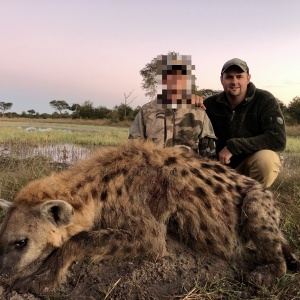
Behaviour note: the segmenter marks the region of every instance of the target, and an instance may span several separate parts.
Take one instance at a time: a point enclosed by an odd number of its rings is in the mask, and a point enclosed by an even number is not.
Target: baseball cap
[[[234,58],[226,62],[223,66],[221,73],[222,75],[229,67],[233,66],[237,66],[240,67],[243,71],[248,73],[249,75],[249,69],[246,62],[238,58]]]

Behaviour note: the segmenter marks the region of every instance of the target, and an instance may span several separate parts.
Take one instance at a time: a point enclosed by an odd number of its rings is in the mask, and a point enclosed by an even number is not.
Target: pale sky
[[[226,61],[235,57],[245,60],[249,66],[252,81],[257,87],[267,90],[287,104],[296,96],[300,96],[300,24],[299,20],[300,0],[193,0],[147,0],[79,0],[0,0],[0,101],[13,103],[12,111],[19,112],[33,109],[39,113],[55,111],[49,105],[50,100],[64,100],[71,104],[90,100],[97,106],[101,105],[110,108],[124,101],[124,91],[127,95],[134,88],[132,107],[141,106],[149,101],[141,87],[142,78],[138,72],[157,55],[173,51],[192,56],[192,62],[195,66],[196,84],[201,88],[222,89],[219,78],[222,66]]]

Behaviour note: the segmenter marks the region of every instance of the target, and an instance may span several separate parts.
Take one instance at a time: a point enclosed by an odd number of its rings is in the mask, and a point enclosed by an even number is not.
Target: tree
[[[143,77],[142,82],[142,89],[146,90],[145,96],[150,98],[152,100],[156,97],[157,93],[157,83],[156,79],[157,73],[157,58],[153,58],[150,63],[146,64],[146,66],[141,70],[140,71],[140,75]],[[168,52],[168,55],[178,55],[180,54],[173,51],[170,52]]]
[[[293,98],[293,99],[289,104],[287,109],[288,113],[292,120],[290,121],[296,122],[294,123],[300,124],[300,97],[298,96],[297,96]]]
[[[82,106],[77,103],[73,103],[72,106],[69,107],[69,110],[73,111],[72,115],[72,119],[76,119],[80,118],[80,114],[79,114],[81,107]]]
[[[94,103],[89,100],[86,100],[81,106],[79,112],[80,117],[82,118],[95,119],[95,110],[93,104]]]
[[[12,103],[0,102],[0,110],[2,110],[2,118],[4,115],[5,111],[11,109],[12,105],[13,105]]]
[[[135,97],[128,103],[127,104],[127,100],[130,96],[134,90],[134,88],[128,95],[127,97],[124,91],[125,100],[124,103],[125,101],[124,107],[125,105],[125,120],[126,118],[126,108],[130,106],[128,105],[133,102],[133,100],[137,97]]]
[[[111,109],[109,109],[103,106],[98,106],[100,107],[95,108],[95,116],[100,119],[107,118],[108,116],[111,111]]]
[[[31,110],[26,111],[32,116],[36,113],[35,110],[31,109]]]
[[[66,101],[62,100],[53,100],[50,102],[50,106],[56,110],[58,110],[61,115],[61,111],[65,109],[70,109],[70,107],[68,103]]]

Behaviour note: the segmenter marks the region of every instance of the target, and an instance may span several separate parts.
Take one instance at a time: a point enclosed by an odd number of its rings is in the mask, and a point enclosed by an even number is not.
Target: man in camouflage
[[[210,97],[204,100],[204,106],[200,103],[199,105],[204,108],[209,116],[218,139],[216,143],[216,151],[220,162],[228,165],[235,169],[240,173],[255,179],[268,187],[273,183],[277,176],[281,164],[278,156],[274,151],[284,151],[286,143],[286,137],[284,119],[276,98],[270,93],[264,90],[258,89],[250,82],[251,76],[246,62],[236,58],[226,62],[222,69],[220,78],[225,92]]]
[[[129,138],[135,138],[150,139],[156,143],[168,147],[179,146],[191,149],[203,156],[210,157],[215,157],[215,150],[214,141],[216,138],[210,121],[204,110],[199,107],[195,107],[196,96],[192,95],[192,91],[195,87],[195,76],[191,75],[192,68],[190,56],[163,55],[157,57],[157,75],[158,73],[157,83],[162,86],[162,92],[158,94],[156,99],[144,105],[139,112],[132,124],[129,130]]]

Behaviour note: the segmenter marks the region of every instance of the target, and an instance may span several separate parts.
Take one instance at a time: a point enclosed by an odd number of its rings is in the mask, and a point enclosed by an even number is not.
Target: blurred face
[[[174,103],[178,103],[175,101],[182,98],[182,91],[187,89],[187,80],[186,75],[182,75],[180,70],[176,70],[178,71],[173,71],[171,75],[167,75],[165,79],[163,79],[163,85],[167,85],[167,89],[168,99],[170,99],[174,100]]]
[[[250,81],[251,77],[252,76],[245,72],[243,72],[243,70],[236,66],[234,66],[229,68],[224,72],[220,78],[221,79],[221,83],[227,96],[236,98],[239,97],[245,97],[247,90],[247,86]]]

